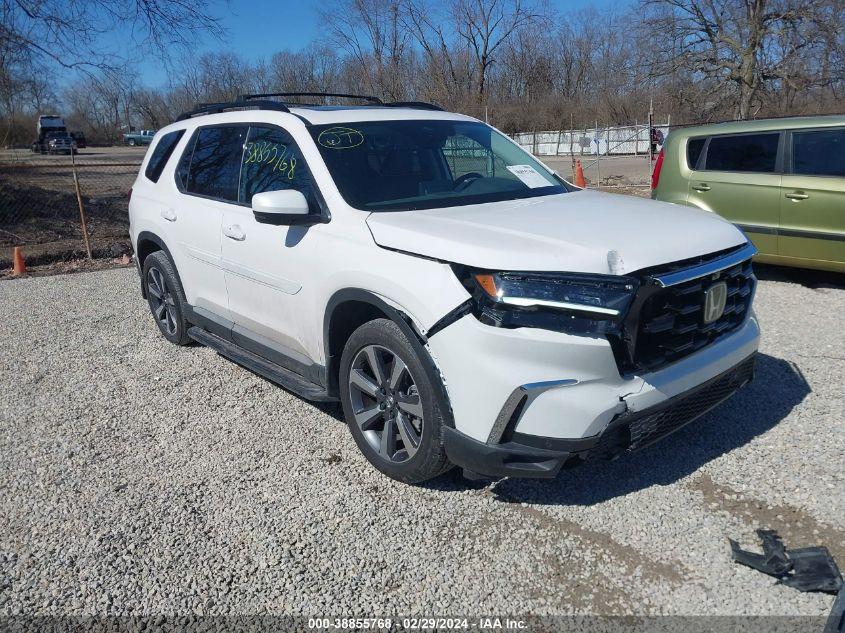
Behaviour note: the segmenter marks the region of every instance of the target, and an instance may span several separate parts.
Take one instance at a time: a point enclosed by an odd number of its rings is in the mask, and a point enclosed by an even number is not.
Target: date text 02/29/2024
[[[493,617],[483,617],[475,619],[463,618],[428,617],[407,617],[400,620],[389,618],[308,618],[308,629],[329,629],[352,630],[368,629],[377,630],[392,630],[397,627],[406,630],[506,630],[524,630],[526,626],[526,621],[518,619]]]

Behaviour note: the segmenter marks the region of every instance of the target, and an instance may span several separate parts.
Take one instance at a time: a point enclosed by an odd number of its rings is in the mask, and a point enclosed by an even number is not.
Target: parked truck
[[[47,153],[49,150],[49,143],[51,139],[67,135],[67,129],[63,120],[59,115],[40,115],[37,124],[37,138],[31,145],[31,151],[34,153]]]
[[[151,143],[156,132],[155,130],[142,130],[140,131],[135,131],[123,134],[123,138],[125,143],[131,146],[142,145],[148,145]]]

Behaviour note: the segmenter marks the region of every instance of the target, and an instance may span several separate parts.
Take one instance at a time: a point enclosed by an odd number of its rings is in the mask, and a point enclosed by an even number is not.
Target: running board
[[[337,400],[328,394],[326,389],[287,369],[201,328],[194,326],[188,329],[187,333],[189,337],[201,344],[212,349],[222,356],[307,400],[325,402]]]

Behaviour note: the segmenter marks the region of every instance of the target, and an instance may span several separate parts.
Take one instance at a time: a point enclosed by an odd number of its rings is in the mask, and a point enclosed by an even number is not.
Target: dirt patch
[[[495,495],[496,499],[509,504],[520,512],[531,517],[546,529],[563,531],[593,545],[597,549],[608,552],[615,559],[625,567],[627,573],[633,573],[637,568],[657,579],[661,579],[676,585],[681,585],[690,574],[678,564],[674,565],[651,559],[638,550],[630,546],[620,543],[605,533],[587,528],[570,520],[550,516],[541,510],[531,506],[522,506],[520,500],[509,498],[506,494],[494,491],[490,493]]]
[[[14,246],[24,246],[28,265],[34,266],[75,259],[85,255],[78,203],[75,192],[55,190],[4,181],[0,181],[0,268],[11,267]],[[89,238],[95,257],[118,257],[129,251],[128,229],[129,225],[125,195],[83,196]]]
[[[78,160],[75,171],[68,157],[33,157],[27,160],[0,163],[0,269],[11,266],[13,246],[24,247],[28,266],[72,261],[85,255],[77,193],[78,182],[86,218],[88,236],[95,257],[116,258],[129,251],[128,191],[138,174],[138,163],[85,163]]]
[[[693,490],[701,493],[706,504],[712,509],[725,512],[741,520],[753,529],[762,528],[776,530],[788,548],[796,548],[820,545],[826,546],[837,561],[845,561],[845,531],[821,523],[800,509],[792,506],[770,504],[760,500],[748,497],[726,485],[715,483],[707,473],[703,473],[688,486]],[[755,537],[749,529],[749,534],[745,535],[748,542],[754,542]]]
[[[620,184],[618,185],[603,185],[598,189],[604,192],[620,194],[644,198],[650,199],[651,195],[651,188],[637,185],[632,185]]]
[[[83,258],[32,266],[28,266],[26,277],[36,277],[83,272],[88,272],[118,268],[130,267],[134,265],[128,255],[116,258],[108,257],[89,260]],[[13,275],[11,268],[1,268],[0,273],[0,281],[19,278]]]
[[[612,580],[622,578],[632,578],[677,586],[687,582],[690,573],[679,563],[669,563],[653,559],[635,548],[616,541],[608,534],[588,528],[571,520],[552,516],[536,508],[509,497],[494,487],[483,492],[493,496],[514,513],[537,524],[541,534],[564,534],[575,537],[602,559],[605,567],[615,569],[613,577],[596,574],[596,564],[591,564],[589,574],[581,575],[579,562],[548,555],[544,557],[548,577],[557,584],[559,593],[565,596],[570,606],[577,611],[604,612],[637,612],[637,602]],[[544,587],[542,595],[549,595]]]

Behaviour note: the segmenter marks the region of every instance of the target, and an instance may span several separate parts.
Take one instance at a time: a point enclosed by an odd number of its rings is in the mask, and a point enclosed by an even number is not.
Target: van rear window
[[[832,129],[816,131],[797,131],[792,133],[792,173],[804,175],[823,176],[845,176],[845,129]]]
[[[779,138],[779,133],[766,133],[764,134],[751,134],[720,136],[711,138],[707,151],[705,170],[714,171],[770,173],[775,171]]]
[[[179,141],[184,134],[184,130],[178,130],[164,135],[155,146],[153,150],[145,171],[145,176],[153,182],[157,182],[168,160]]]

